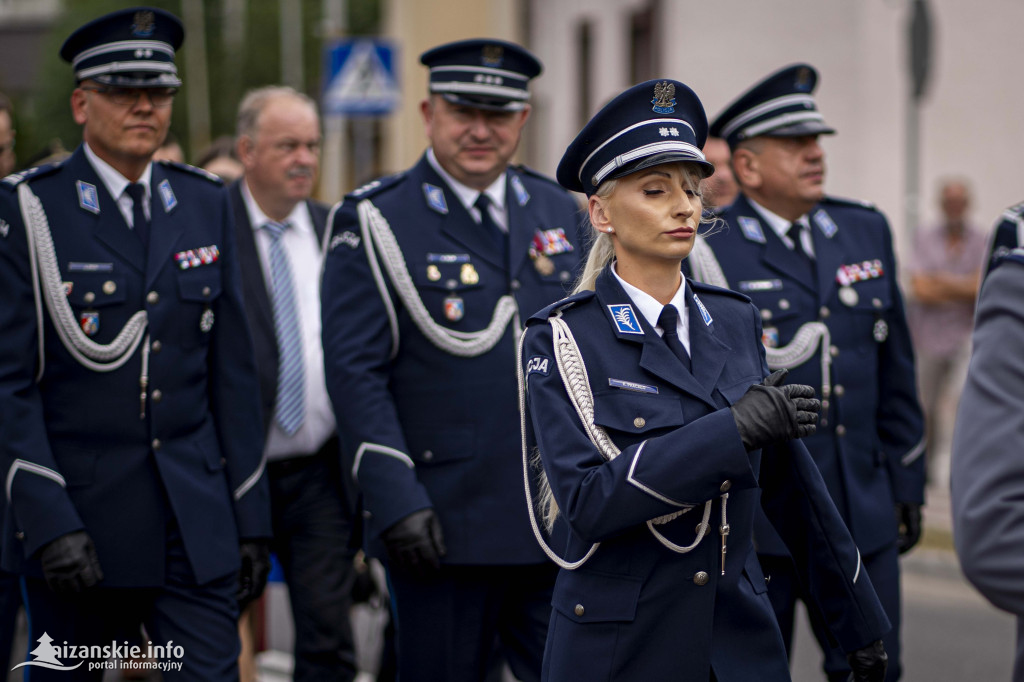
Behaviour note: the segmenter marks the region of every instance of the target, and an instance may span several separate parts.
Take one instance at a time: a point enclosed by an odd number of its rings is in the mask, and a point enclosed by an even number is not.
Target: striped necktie
[[[276,420],[286,434],[293,435],[303,423],[305,386],[304,367],[304,353],[299,316],[292,273],[284,246],[281,242],[281,237],[290,224],[286,223],[267,222],[264,227],[271,237],[270,248],[270,267],[273,292],[273,311],[279,355],[278,380],[278,389],[276,405]]]

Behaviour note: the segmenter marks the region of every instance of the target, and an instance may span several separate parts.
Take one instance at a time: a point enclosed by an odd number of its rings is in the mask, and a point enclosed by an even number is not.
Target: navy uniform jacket
[[[569,398],[552,352],[552,331],[545,311],[529,320],[522,360],[526,367],[531,440],[537,445],[562,517],[572,530],[568,543],[555,549],[571,561],[583,556],[594,541],[603,543],[580,569],[560,571],[555,587],[544,669],[547,680],[708,681],[710,665],[719,681],[790,680],[785,651],[752,542],[754,512],[761,504],[785,539],[817,608],[845,650],[853,650],[880,638],[890,627],[849,535],[807,451],[798,441],[747,454],[728,406],[767,374],[757,312],[746,296],[688,281],[691,374],[634,307],[630,316],[633,330],[616,324],[616,315],[631,300],[608,269],[598,277],[595,293],[585,292],[557,304],[580,349],[594,399],[594,423],[603,427],[622,453],[607,463],[591,443]],[[707,536],[689,553],[677,553],[658,543],[644,522],[695,504],[694,509],[657,528],[678,545],[692,544],[707,500],[713,500]],[[721,560],[722,493],[730,528],[723,576]]]
[[[742,195],[720,215],[726,227],[707,238],[732,289],[747,294],[760,310],[767,345],[786,346],[803,323],[820,320],[830,329],[831,396],[822,396],[821,350],[789,373],[789,382],[814,386],[824,404],[816,434],[803,440],[818,466],[835,502],[860,549],[869,555],[897,540],[897,529],[893,508],[895,502],[924,503],[923,417],[917,398],[913,353],[897,276],[890,229],[882,213],[862,204],[827,198],[809,212],[816,259],[817,281],[811,283],[801,276],[798,259]],[[784,549],[768,528],[759,541],[759,552],[780,555]],[[856,296],[840,291],[839,269],[852,264],[861,268],[849,286]]]
[[[0,258],[0,329],[0,466],[5,476],[8,507],[3,538],[4,569],[39,574],[36,550],[60,535],[85,528],[95,543],[106,586],[162,586],[168,512],[175,516],[198,583],[239,570],[238,538],[270,537],[269,498],[262,466],[262,436],[250,337],[245,321],[227,196],[219,183],[183,166],[154,163],[152,174],[151,234],[148,258],[80,147],[66,162],[0,183]],[[39,357],[37,324],[24,227],[15,184],[26,181],[45,207],[68,300],[76,317],[95,312],[100,326],[91,340],[108,344],[137,310],[147,310],[150,342],[146,419],[140,419],[141,345],[121,368],[106,373],[89,370],[73,358],[61,342],[44,306],[44,357]],[[175,254],[215,245],[220,255],[214,262],[182,268]],[[96,210],[86,209],[81,192],[95,191]],[[38,385],[34,378],[41,361],[46,371]]]
[[[1017,615],[1017,649],[1014,680],[1024,680],[1024,551],[1024,505],[1022,499],[1024,460],[1021,454],[1024,437],[1024,309],[1024,249],[1019,248],[997,262],[981,289],[972,344],[973,351],[958,412],[952,452],[951,497],[956,547],[965,576],[993,605]]]
[[[1024,201],[1005,210],[994,227],[990,239],[986,269],[986,274],[992,270],[1001,257],[1018,247],[1024,245]]]
[[[496,245],[470,215],[424,157],[409,171],[374,183],[346,197],[334,216],[322,287],[323,339],[328,390],[335,410],[345,459],[361,490],[368,523],[366,535],[372,552],[379,533],[414,511],[433,506],[440,519],[447,548],[446,561],[453,564],[519,564],[545,560],[532,535],[523,502],[516,378],[516,343],[521,319],[564,296],[582,257],[578,206],[569,194],[549,180],[522,168],[509,168],[506,205],[509,213],[511,269],[505,265]],[[396,237],[417,292],[432,319],[447,328],[471,333],[489,326],[499,296],[513,294],[519,311],[494,348],[478,357],[457,357],[428,341],[414,323],[386,273],[387,294],[383,297],[374,279],[357,216],[357,204],[368,199],[383,213]],[[550,269],[536,267],[528,252],[534,236],[561,228],[572,248],[549,256]]]

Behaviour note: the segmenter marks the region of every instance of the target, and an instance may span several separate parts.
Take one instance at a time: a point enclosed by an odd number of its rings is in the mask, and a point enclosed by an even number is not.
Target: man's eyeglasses
[[[179,89],[173,87],[163,88],[132,88],[108,86],[102,87],[82,87],[81,89],[98,93],[108,98],[115,104],[121,106],[134,106],[139,100],[141,96],[145,93],[154,107],[165,107],[170,105]]]

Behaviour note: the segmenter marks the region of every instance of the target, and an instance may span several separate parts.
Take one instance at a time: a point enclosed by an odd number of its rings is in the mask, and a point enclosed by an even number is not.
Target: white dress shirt
[[[85,155],[107,190],[116,201],[118,208],[124,217],[128,226],[134,229],[133,220],[133,200],[126,190],[127,186],[132,183],[118,171],[95,154],[86,142],[84,146]],[[151,220],[150,210],[152,163],[148,163],[137,182],[143,185],[145,190],[143,208],[145,215]]]
[[[476,222],[480,223],[481,219],[480,212],[474,205],[481,192],[462,184],[443,169],[437,159],[431,147],[427,152],[427,160],[437,173],[444,179],[463,205],[473,217]],[[506,174],[502,173],[483,193],[487,195],[490,201],[489,212],[496,225],[503,231],[509,233],[507,212],[505,207],[506,195]]]
[[[659,336],[664,336],[664,330],[657,324],[664,306],[652,296],[625,281],[619,276],[613,262],[612,272],[644,317]],[[681,277],[680,284],[670,303],[678,310],[677,334],[687,353],[691,355],[689,333],[689,316],[685,293],[685,279]]]
[[[287,435],[273,417],[265,446],[266,457],[271,460],[316,453],[335,431],[335,421],[325,382],[321,330],[319,277],[322,263],[322,254],[307,203],[301,200],[284,221],[291,225],[280,238],[290,264],[304,344],[305,398],[305,415],[302,425],[292,436]],[[272,220],[264,214],[252,196],[243,178],[240,187],[254,236],[269,297],[273,301],[269,256],[271,236],[263,226]]]
[[[795,244],[787,233],[793,222],[799,223],[802,227],[800,234],[801,238],[801,243],[805,252],[812,258],[816,256],[807,215],[800,216],[796,221],[789,221],[762,206],[748,197],[750,203],[789,249],[794,250]]]

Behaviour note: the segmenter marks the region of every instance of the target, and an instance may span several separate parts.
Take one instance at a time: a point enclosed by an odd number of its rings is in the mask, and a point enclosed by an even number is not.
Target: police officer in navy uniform
[[[31,679],[67,679],[67,669],[76,666],[75,679],[100,679],[103,671],[88,666],[105,658],[75,657],[62,647],[107,646],[111,657],[132,656],[109,647],[135,638],[145,625],[144,656],[152,642],[165,679],[237,680],[238,605],[258,595],[266,578],[270,504],[263,470],[259,392],[242,301],[227,194],[216,179],[183,165],[150,162],[169,125],[173,97],[180,84],[173,57],[184,35],[179,19],[158,9],[136,8],[108,14],[75,31],[60,52],[73,66],[77,84],[70,101],[74,118],[83,128],[83,143],[67,161],[8,177],[0,185],[0,285],[6,300],[0,311],[0,439],[7,506],[2,551],[4,568],[22,573],[30,620]]]
[[[890,626],[810,455],[797,438],[812,434],[820,405],[809,385],[782,385],[785,370],[767,376],[759,315],[747,296],[682,278],[679,267],[691,250],[702,216],[701,182],[713,170],[701,151],[708,131],[703,108],[693,91],[678,81],[658,80],[635,85],[612,100],[581,131],[558,164],[558,181],[566,188],[587,193],[595,238],[577,293],[530,318],[521,353],[525,383],[524,476],[531,472],[527,457],[538,447],[544,473],[539,514],[554,533],[547,547],[563,568],[556,583],[544,667],[544,680],[727,681],[790,680],[785,648],[753,547],[754,512],[762,507],[779,530],[814,598],[812,606],[851,657],[858,680],[882,680],[886,658],[879,639]]]
[[[477,39],[442,45],[423,54],[420,60],[430,69],[428,98],[420,104],[431,146],[411,170],[375,181],[346,197],[334,214],[322,286],[323,334],[327,382],[348,467],[362,491],[369,553],[385,558],[394,601],[400,680],[483,680],[496,640],[518,679],[538,680],[555,570],[533,538],[522,497],[514,345],[526,316],[565,295],[580,262],[579,213],[574,199],[552,181],[522,167],[508,165],[529,114],[527,82],[541,72],[541,64],[521,46],[497,40]]]
[[[989,240],[988,255],[985,276],[993,269],[1000,259],[1014,249],[1024,245],[1024,201],[1005,210],[1000,216],[992,230]]]
[[[890,659],[888,680],[899,678],[899,554],[908,551],[919,539],[924,488],[923,419],[916,393],[913,353],[897,276],[890,229],[884,216],[871,205],[828,197],[823,193],[824,153],[817,138],[835,131],[825,123],[812,96],[818,73],[809,65],[797,64],[778,71],[749,89],[711,123],[711,134],[726,138],[732,150],[732,167],[742,190],[739,198],[719,215],[725,225],[699,242],[688,262],[697,278],[747,294],[760,310],[769,367],[790,369],[792,380],[819,388],[823,409],[817,433],[805,441],[858,547],[894,629],[884,640]],[[770,594],[787,640],[791,637],[794,601],[805,592],[793,574],[784,546],[766,524],[758,533],[758,549],[765,572],[771,575]],[[825,668],[831,680],[845,679],[848,671],[844,657],[831,646],[820,622],[815,632],[826,654]]]

